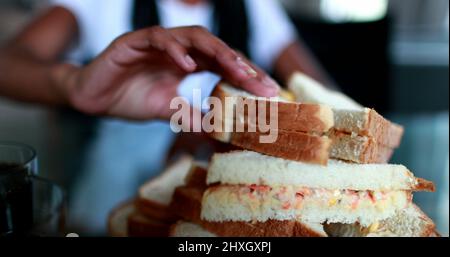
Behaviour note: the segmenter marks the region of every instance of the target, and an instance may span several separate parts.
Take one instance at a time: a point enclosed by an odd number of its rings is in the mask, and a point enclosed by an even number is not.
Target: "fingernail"
[[[239,72],[240,76],[244,77],[248,77],[250,75],[243,69],[238,69],[238,74]]]
[[[189,67],[195,67],[196,65],[195,61],[193,59],[190,55],[186,55],[184,59],[185,59],[185,61]]]
[[[250,66],[245,62],[243,61],[241,57],[237,57],[236,61],[237,61],[238,66],[241,68],[242,72],[246,74],[246,75],[251,77],[255,77],[257,76],[257,72]]]

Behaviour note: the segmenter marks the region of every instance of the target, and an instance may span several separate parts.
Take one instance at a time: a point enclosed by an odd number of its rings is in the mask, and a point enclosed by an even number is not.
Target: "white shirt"
[[[133,0],[52,0],[53,4],[62,6],[70,10],[76,16],[80,29],[80,41],[70,55],[70,60],[79,61],[99,54],[117,37],[124,33],[132,30],[131,21]],[[244,0],[246,4],[251,34],[249,43],[251,59],[259,66],[267,70],[271,70],[274,60],[278,57],[282,50],[296,38],[295,30],[277,0]],[[209,2],[195,5],[188,5],[179,0],[157,0],[157,5],[160,15],[161,26],[169,28],[179,26],[198,25],[203,26],[211,30],[213,26],[213,11]]]

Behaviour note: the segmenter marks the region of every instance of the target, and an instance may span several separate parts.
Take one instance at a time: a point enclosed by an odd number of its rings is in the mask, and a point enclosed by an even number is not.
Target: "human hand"
[[[69,65],[64,65],[61,79],[65,94],[73,106],[79,110],[90,114],[111,116],[137,120],[143,120],[157,118],[168,119],[174,111],[169,108],[170,102],[177,94],[177,88],[180,81],[189,73],[205,70],[213,71],[232,83],[256,95],[269,97],[277,95],[279,89],[277,84],[266,74],[220,40],[201,27],[194,26],[169,29],[158,27],[152,27],[123,35],[112,42],[109,47],[105,50],[86,67],[77,67]]]

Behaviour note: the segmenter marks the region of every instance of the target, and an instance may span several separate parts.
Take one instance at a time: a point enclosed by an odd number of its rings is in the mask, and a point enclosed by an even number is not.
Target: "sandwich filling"
[[[316,222],[330,222],[351,223],[358,222],[364,225],[369,225],[378,220],[384,219],[394,215],[395,211],[408,205],[411,201],[411,193],[406,191],[374,191],[336,190],[291,186],[276,186],[272,187],[263,185],[221,185],[208,188],[203,197],[202,208],[202,218],[209,221],[258,221],[263,222],[271,219],[284,220],[297,219],[301,221]]]

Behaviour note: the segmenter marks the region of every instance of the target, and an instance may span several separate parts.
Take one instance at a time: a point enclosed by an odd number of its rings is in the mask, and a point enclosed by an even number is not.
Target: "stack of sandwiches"
[[[231,152],[214,154],[209,165],[197,163],[186,156],[160,175],[140,188],[138,199],[131,204],[121,206],[110,216],[110,230],[113,235],[148,236],[158,235],[181,236],[314,236],[318,237],[367,236],[418,236],[423,237],[438,236],[434,224],[412,201],[412,193],[416,191],[435,191],[433,183],[416,177],[403,165],[387,164],[393,152],[400,144],[404,128],[385,119],[374,110],[363,107],[345,95],[327,90],[309,77],[299,73],[293,76],[289,83],[289,92],[285,92],[277,99],[258,98],[224,83],[219,83],[212,95],[224,99],[243,99],[258,105],[274,100],[278,107],[278,139],[272,144],[259,143],[259,136],[264,132],[234,132],[228,127],[239,122],[248,122],[248,113],[241,114],[224,110],[220,121],[225,131],[210,133],[212,138],[229,143],[241,149]],[[115,228],[121,228],[123,233],[114,232]]]
[[[232,110],[223,110],[222,127],[224,132],[210,134],[216,139],[246,149],[281,158],[311,163],[326,164],[329,158],[339,159],[356,163],[387,163],[395,148],[399,147],[403,132],[402,127],[385,119],[373,109],[365,108],[346,96],[340,93],[329,91],[315,81],[300,73],[296,73],[289,82],[289,92],[286,97],[279,97],[278,106],[278,137],[276,142],[272,144],[259,143],[260,132],[227,132],[233,130],[233,125],[243,121],[245,122],[249,120],[245,113],[239,114]],[[268,105],[267,100],[250,95],[225,83],[220,83],[211,95],[220,98],[224,103],[226,98],[233,99],[242,99],[248,103],[254,101],[256,106],[264,104]],[[236,104],[225,106],[234,109]]]
[[[169,207],[175,190],[175,189],[184,185],[187,181],[190,186],[196,188],[200,185],[205,185],[204,181],[206,173],[205,164],[194,162],[193,158],[189,156],[182,156],[174,163],[168,166],[160,175],[141,186],[138,191],[137,197],[120,205],[111,212],[108,221],[108,228],[110,236],[121,237],[165,237],[170,235],[171,226],[176,223],[182,217]],[[192,227],[192,224],[188,224],[187,227]],[[199,234],[203,233],[200,229]]]

